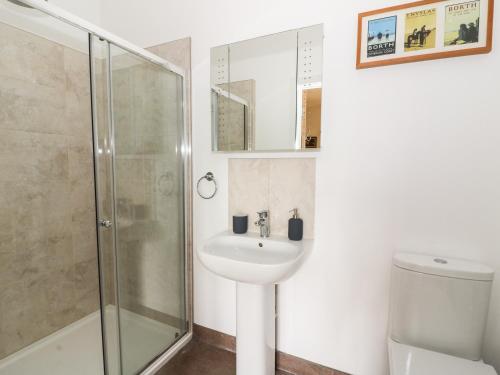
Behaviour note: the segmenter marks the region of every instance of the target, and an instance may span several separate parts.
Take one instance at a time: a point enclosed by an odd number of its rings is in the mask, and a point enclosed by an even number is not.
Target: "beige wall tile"
[[[0,75],[2,83],[2,89],[0,92],[0,100],[2,104],[0,107],[0,129],[24,130],[33,132],[54,133],[63,133],[64,129],[64,94],[62,88],[56,88],[45,86],[11,77]]]
[[[258,228],[253,224],[256,218],[256,212],[262,209],[270,209],[271,234],[288,236],[288,221],[291,216],[289,211],[294,208],[299,208],[299,216],[304,222],[304,238],[314,238],[315,188],[315,158],[297,158],[295,159],[229,159],[229,225],[232,230],[232,216],[238,213],[249,214],[249,232],[258,232]]]
[[[176,183],[179,179],[175,141],[180,135],[178,126],[182,113],[174,99],[179,99],[176,75],[161,73],[149,64],[139,64],[132,67],[115,70],[113,84],[118,95],[114,95],[115,115],[115,127],[117,131],[116,148],[117,155],[116,174],[119,222],[118,235],[120,250],[120,300],[122,307],[141,313],[145,308],[176,317],[182,318],[184,305],[182,299],[184,278],[183,254],[181,246],[182,221],[180,211],[181,188]],[[185,39],[156,46],[149,50],[185,69],[190,81],[190,39]],[[187,104],[189,113],[190,84],[188,83]],[[113,262],[107,255],[104,260],[108,266]]]
[[[56,88],[60,88],[64,87],[64,61],[63,59],[64,47],[56,43],[2,23],[0,26],[0,32],[2,36],[0,43],[0,50],[2,50],[2,57],[0,60],[0,76],[5,77],[9,77],[22,80],[33,84]]]
[[[230,229],[232,229],[232,216],[238,214],[246,214],[249,216],[248,229],[251,233],[260,231],[254,224],[257,216],[257,212],[261,210],[270,209],[269,194],[269,185],[270,159],[229,159],[229,169],[228,173],[229,187],[229,221]]]
[[[3,286],[0,295],[0,359],[98,309],[98,277],[93,178],[89,72],[87,55],[0,23],[0,110],[0,198],[2,210],[0,217],[0,282]]]
[[[279,234],[288,235],[288,221],[291,216],[290,210],[294,208],[298,208],[299,216],[304,222],[304,238],[310,239],[314,237],[315,190],[315,159],[303,158],[295,159],[272,159],[270,165],[270,183],[269,191],[271,204],[270,208],[272,228],[273,232]]]
[[[184,38],[169,42],[154,46],[148,48],[149,51],[161,57],[166,59],[176,65],[183,68],[187,73],[188,77],[190,75],[191,53],[191,38]]]
[[[64,134],[77,136],[84,145],[88,144],[91,139],[92,126],[89,70],[89,59],[88,55],[82,53],[65,47],[64,54],[65,84],[65,93],[64,97],[65,109],[65,118],[63,130]]]

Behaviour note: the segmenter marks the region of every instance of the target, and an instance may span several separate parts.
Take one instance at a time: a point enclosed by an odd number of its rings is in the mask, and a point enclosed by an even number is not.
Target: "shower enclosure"
[[[0,375],[35,374],[148,374],[158,368],[192,337],[189,253],[190,221],[190,169],[185,107],[186,88],[184,70],[41,0],[23,0],[24,7],[6,0],[0,0],[0,226]]]

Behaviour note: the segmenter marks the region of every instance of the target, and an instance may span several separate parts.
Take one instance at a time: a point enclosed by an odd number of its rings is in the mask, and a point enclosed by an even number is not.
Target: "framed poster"
[[[419,61],[486,53],[490,52],[492,47],[493,10],[494,0],[424,0],[358,14],[357,69]]]

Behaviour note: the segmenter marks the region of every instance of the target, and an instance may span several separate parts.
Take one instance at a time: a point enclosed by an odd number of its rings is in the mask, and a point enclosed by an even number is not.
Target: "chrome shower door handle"
[[[105,228],[111,228],[112,226],[112,222],[109,220],[99,220],[99,226]]]

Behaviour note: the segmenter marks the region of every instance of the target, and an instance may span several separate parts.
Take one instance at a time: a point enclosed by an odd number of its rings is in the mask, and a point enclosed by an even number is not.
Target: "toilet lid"
[[[481,362],[468,360],[456,357],[398,343],[389,339],[389,348],[390,370],[390,375],[442,375],[446,374],[461,375],[497,375],[496,371],[492,367]]]

